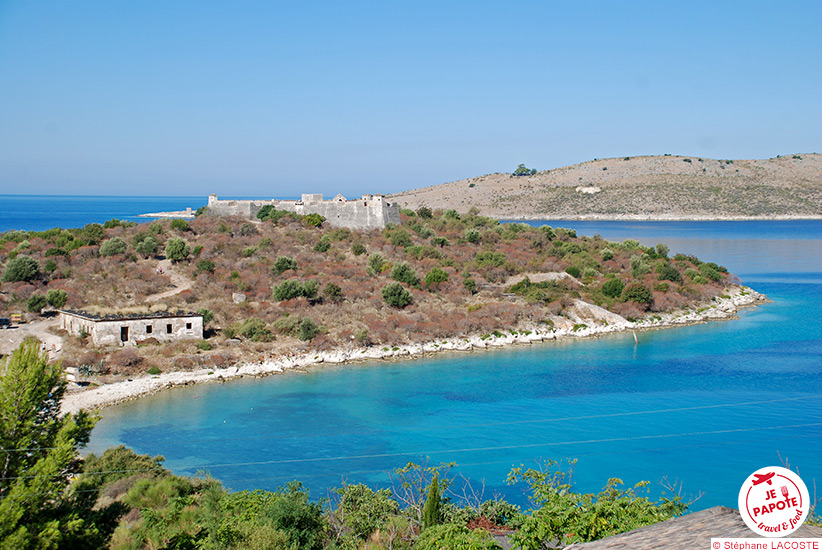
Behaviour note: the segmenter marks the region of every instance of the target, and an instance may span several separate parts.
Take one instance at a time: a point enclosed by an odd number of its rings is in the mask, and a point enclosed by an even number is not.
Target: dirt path
[[[146,297],[146,301],[155,302],[182,292],[191,288],[193,284],[192,280],[177,272],[173,268],[170,260],[166,259],[158,261],[157,268],[162,270],[162,272],[170,277],[171,281],[175,288],[156,294]]]
[[[26,337],[34,337],[44,343],[46,349],[49,353],[49,359],[52,360],[58,359],[62,354],[63,348],[63,339],[48,330],[59,327],[59,317],[55,317],[35,321],[14,326],[8,329],[0,330],[0,354],[9,354],[21,344]]]

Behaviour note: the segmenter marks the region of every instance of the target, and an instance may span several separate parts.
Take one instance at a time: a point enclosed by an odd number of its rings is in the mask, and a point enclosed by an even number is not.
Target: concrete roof
[[[201,313],[186,312],[182,311],[172,312],[157,312],[141,314],[108,314],[104,315],[82,311],[63,309],[58,311],[67,315],[71,315],[93,321],[113,321],[136,320],[162,319],[171,318],[181,318],[202,317]]]
[[[749,529],[736,509],[724,507],[715,507],[704,510],[596,541],[571,545],[565,549],[586,550],[618,550],[637,549],[650,550],[676,548],[710,548],[711,537],[736,538],[760,538]],[[792,538],[822,538],[822,528],[804,525],[787,537]]]

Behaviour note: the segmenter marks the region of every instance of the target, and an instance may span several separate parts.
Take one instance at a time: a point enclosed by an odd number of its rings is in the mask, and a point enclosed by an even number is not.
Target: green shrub
[[[469,277],[463,278],[463,284],[468,291],[472,294],[477,294],[477,285],[475,279]]]
[[[171,220],[170,225],[171,230],[178,230],[182,232],[186,231],[190,231],[190,227],[187,221],[183,219],[178,219],[176,218]]]
[[[46,262],[44,269],[46,273],[50,273],[54,272],[57,268],[57,264],[54,260],[50,259]]]
[[[717,282],[721,280],[721,276],[720,272],[715,269],[707,263],[700,265],[699,270],[703,276],[712,281]]]
[[[523,176],[528,176],[535,175],[538,171],[535,169],[529,169],[523,164],[519,164],[518,166],[512,174],[513,175],[518,177]]]
[[[352,251],[355,256],[364,255],[367,251],[366,247],[362,244],[360,243],[356,243],[352,245]]]
[[[211,322],[214,318],[214,315],[212,311],[206,308],[201,308],[197,310],[197,313],[203,316],[203,324],[204,326]]]
[[[443,237],[435,237],[431,239],[431,244],[443,248],[450,245],[450,244],[447,238]]]
[[[378,253],[374,253],[369,256],[368,262],[368,266],[371,271],[375,274],[381,273],[386,264],[386,261],[383,256]]]
[[[417,286],[420,281],[418,276],[408,263],[404,262],[400,262],[393,267],[391,271],[390,277],[396,281],[403,282],[411,286]]]
[[[296,261],[292,258],[284,256],[279,256],[276,260],[274,264],[273,270],[279,275],[288,270],[297,270],[297,265]]]
[[[646,274],[651,270],[644,257],[640,255],[632,255],[630,259],[631,273],[634,278],[638,278]]]
[[[383,528],[388,522],[391,516],[399,513],[399,507],[396,501],[392,499],[391,489],[382,489],[375,491],[363,484],[355,484],[342,487],[334,490],[339,497],[339,506],[334,512],[335,517],[350,533],[353,538],[358,541],[365,541],[377,530]]]
[[[569,266],[569,267],[565,269],[565,272],[575,278],[579,278],[581,274],[579,267],[575,266]]]
[[[665,280],[678,283],[682,281],[682,277],[680,272],[673,266],[669,264],[662,264],[656,269],[658,276],[660,280]]]
[[[114,238],[103,241],[99,250],[100,255],[106,257],[125,253],[127,246],[124,240],[119,237],[114,237]]]
[[[406,230],[400,228],[396,228],[388,231],[388,238],[391,243],[395,246],[400,247],[405,247],[411,245],[412,241],[410,236]]]
[[[632,301],[636,303],[650,305],[653,299],[652,291],[646,286],[640,282],[635,281],[628,284],[624,289],[621,297],[623,301]]]
[[[602,285],[601,289],[603,294],[608,297],[613,298],[619,297],[622,293],[625,285],[621,279],[617,278],[612,278],[605,281]]]
[[[470,530],[464,525],[450,523],[448,524],[434,526],[423,531],[414,545],[414,550],[501,550],[502,548],[487,531],[480,529]]]
[[[333,283],[328,283],[323,290],[323,297],[329,301],[333,303],[337,303],[343,300],[342,291],[340,286]]]
[[[231,325],[224,330],[224,335],[230,338],[238,336],[256,342],[269,342],[272,338],[272,333],[264,321],[258,318],[250,318],[241,322],[235,323]]]
[[[176,263],[184,260],[190,255],[190,247],[182,238],[172,238],[167,241],[165,249],[166,257]]]
[[[302,217],[302,221],[304,225],[311,227],[321,227],[326,220],[326,218],[316,213],[312,213]]]
[[[49,289],[46,294],[46,301],[50,306],[58,309],[64,307],[67,301],[67,294],[65,290],[59,289]]]
[[[33,294],[27,301],[27,308],[29,312],[35,313],[39,314],[42,310],[47,304],[47,300],[45,296],[37,294]]]
[[[607,248],[603,248],[600,252],[600,256],[603,262],[606,261],[613,259],[614,255],[613,251],[609,248],[605,247]]]
[[[149,375],[159,375],[161,372],[161,370],[156,366],[152,366],[147,371]]]
[[[214,348],[213,347],[211,343],[206,340],[199,340],[197,344],[197,346],[200,350],[207,351],[208,351]]]
[[[383,299],[387,305],[401,309],[412,303],[413,299],[411,294],[399,283],[392,283],[382,288],[381,292]]]
[[[416,210],[416,214],[422,219],[432,219],[433,215],[432,210],[426,206],[422,206]]]
[[[247,258],[253,256],[257,251],[258,250],[256,246],[251,246],[243,249],[242,254],[243,257]]]
[[[440,284],[449,280],[448,273],[438,267],[434,267],[427,273],[424,279],[425,286],[430,290],[434,288]]]
[[[480,231],[475,228],[471,228],[464,231],[463,238],[467,241],[471,243],[476,244],[480,243],[482,235],[481,235]]]
[[[273,300],[282,301],[300,297],[305,297],[310,300],[316,299],[319,288],[318,282],[314,280],[310,280],[303,283],[294,279],[290,279],[274,286],[272,293]]]
[[[330,241],[327,236],[323,236],[316,244],[313,249],[315,252],[324,253],[328,251],[331,245]]]
[[[204,259],[197,262],[196,267],[199,273],[214,273],[215,267],[216,267],[213,261],[206,259]]]
[[[156,240],[151,236],[147,236],[136,243],[135,242],[134,248],[135,252],[145,257],[149,257],[155,255],[157,251],[159,246]]]
[[[38,262],[29,256],[23,255],[20,255],[8,261],[3,274],[2,282],[12,282],[25,281],[29,282],[37,278],[40,274],[40,270]]]
[[[490,251],[481,251],[476,254],[474,260],[476,265],[479,269],[490,267],[502,267],[506,261],[506,255],[500,252]]]
[[[312,319],[308,318],[303,318],[299,326],[299,338],[304,341],[309,341],[313,339],[320,331],[319,327]]]

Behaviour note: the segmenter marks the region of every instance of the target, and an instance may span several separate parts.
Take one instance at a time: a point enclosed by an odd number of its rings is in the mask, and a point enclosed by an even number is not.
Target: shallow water
[[[704,260],[724,264],[747,284],[768,295],[775,302],[742,312],[739,320],[640,333],[637,345],[630,334],[472,353],[442,355],[433,359],[314,368],[308,372],[176,389],[104,410],[89,447],[96,452],[122,442],[142,453],[165,455],[167,466],[179,473],[209,472],[233,489],[275,488],[292,479],[300,478],[317,498],[344,479],[385,486],[388,471],[411,460],[452,461],[477,484],[484,478],[487,498],[495,491],[524,504],[522,489],[503,484],[510,467],[549,458],[578,457],[575,479],[579,490],[596,491],[612,476],[631,484],[641,480],[679,479],[686,494],[704,493],[693,509],[718,505],[735,506],[739,486],[752,471],[787,458],[807,480],[822,479],[822,376],[822,258],[822,222],[548,222],[615,240],[631,237],[649,245],[666,241],[674,252],[694,253]],[[651,494],[660,494],[655,482]]]

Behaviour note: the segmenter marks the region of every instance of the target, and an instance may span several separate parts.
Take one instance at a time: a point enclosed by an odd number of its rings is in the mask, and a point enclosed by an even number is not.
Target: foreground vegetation
[[[203,312],[207,325],[206,340],[159,345],[149,337],[136,348],[94,349],[86,339],[69,338],[64,348],[65,363],[99,379],[175,369],[218,368],[295,351],[342,349],[353,346],[390,346],[544,327],[571,327],[581,322],[573,314],[577,300],[595,304],[631,320],[683,308],[695,308],[721,293],[734,280],[722,266],[680,254],[671,256],[666,246],[645,247],[635,241],[609,242],[599,237],[581,237],[569,229],[500,223],[477,212],[435,211],[425,207],[401,212],[402,224],[381,230],[361,231],[329,228],[319,216],[299,216],[269,209],[256,221],[199,216],[194,221],[172,220],[140,225],[113,220],[76,229],[55,229],[37,232],[12,231],[0,234],[0,259],[3,283],[0,287],[0,315],[27,309],[34,315],[50,306],[111,312],[182,309]]]
[[[536,469],[514,468],[507,481],[526,485],[532,506],[525,511],[499,498],[486,500],[464,480],[458,481],[449,473],[453,465],[409,464],[392,472],[390,487],[375,490],[362,484],[346,484],[330,492],[330,498],[314,500],[297,480],[276,491],[230,491],[208,476],[189,478],[172,474],[162,466],[163,458],[139,455],[122,446],[80,460],[77,450],[86,444],[95,420],[84,413],[59,417],[59,407],[65,388],[58,364],[48,364],[36,340],[29,340],[0,363],[0,458],[4,466],[0,480],[0,547],[19,550],[57,548],[168,549],[404,549],[501,549],[491,533],[506,533],[514,544],[526,550],[597,539],[673,517],[686,511],[688,504],[676,495],[654,502],[639,494],[646,484],[624,489],[620,480],[612,479],[598,495],[575,493],[569,470],[563,472],[558,463],[548,462]]]

